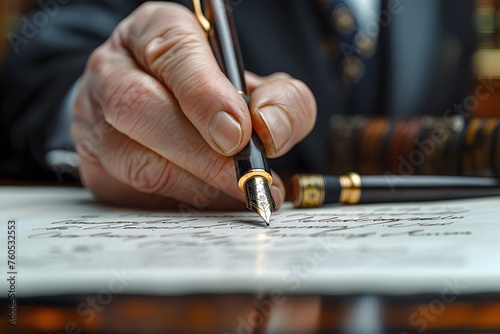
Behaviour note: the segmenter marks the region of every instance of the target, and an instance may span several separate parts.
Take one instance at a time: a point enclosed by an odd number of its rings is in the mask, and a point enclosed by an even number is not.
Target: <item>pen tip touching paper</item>
[[[262,208],[256,207],[252,210],[259,214],[266,224],[266,226],[270,226],[271,211],[269,207],[269,206],[266,208]]]
[[[248,202],[247,203],[247,207],[251,210],[257,213],[265,222],[269,227],[269,224],[272,212],[275,207],[275,203],[273,198],[272,198],[267,180],[262,177],[258,176],[250,179],[246,182],[245,187]]]

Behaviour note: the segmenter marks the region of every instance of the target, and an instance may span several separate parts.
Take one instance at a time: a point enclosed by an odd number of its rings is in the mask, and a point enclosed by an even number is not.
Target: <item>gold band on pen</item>
[[[242,192],[246,192],[246,190],[245,185],[248,180],[255,177],[262,177],[266,179],[268,183],[269,186],[271,186],[273,181],[272,175],[270,173],[263,169],[253,169],[244,174],[238,181],[238,187]]]
[[[361,196],[361,178],[359,174],[352,172],[345,175],[339,175],[339,181],[341,186],[341,190],[339,200],[340,203],[347,204],[358,204],[360,200]]]
[[[324,200],[325,192],[325,185],[324,178],[319,174],[302,174],[300,175],[294,175],[292,179],[294,206],[299,207],[307,208],[318,207],[322,205]]]
[[[248,106],[250,102],[250,99],[247,94],[243,91],[242,90],[238,90],[239,95],[240,94],[247,104]]]

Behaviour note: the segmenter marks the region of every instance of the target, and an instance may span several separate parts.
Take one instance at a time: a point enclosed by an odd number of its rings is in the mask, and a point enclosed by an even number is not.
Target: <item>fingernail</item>
[[[215,115],[210,124],[209,128],[209,132],[212,139],[219,148],[226,154],[230,154],[234,152],[239,146],[241,142],[242,138],[242,129],[240,125],[236,120],[236,119],[226,112],[220,111]]]
[[[271,136],[272,143],[275,151],[279,151],[285,144],[289,139],[291,135],[292,131],[291,124],[284,110],[276,106],[267,106],[257,110],[266,124],[270,132]]]

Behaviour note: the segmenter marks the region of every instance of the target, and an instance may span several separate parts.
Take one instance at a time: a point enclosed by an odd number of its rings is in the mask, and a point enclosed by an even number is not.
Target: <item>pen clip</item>
[[[205,16],[202,9],[201,0],[192,0],[195,15],[202,27],[207,33],[209,33],[211,28],[211,25],[209,21]]]

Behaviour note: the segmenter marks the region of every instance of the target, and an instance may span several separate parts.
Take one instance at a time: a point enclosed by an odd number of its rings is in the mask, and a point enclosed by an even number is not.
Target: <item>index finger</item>
[[[143,68],[163,82],[176,98],[185,115],[197,129],[210,146],[221,154],[230,155],[240,151],[249,140],[252,129],[248,108],[245,102],[234,87],[221,71],[209,45],[204,31],[192,13],[185,7],[175,4],[148,4],[143,5],[118,27],[118,39],[114,45],[119,48],[124,46]]]

